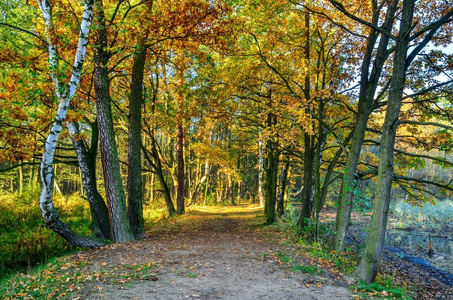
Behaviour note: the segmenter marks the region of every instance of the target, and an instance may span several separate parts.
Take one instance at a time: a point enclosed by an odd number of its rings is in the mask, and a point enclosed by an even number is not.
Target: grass
[[[18,272],[29,272],[34,268],[56,257],[72,253],[81,249],[70,245],[45,225],[42,219],[38,201],[40,189],[30,189],[20,196],[13,194],[4,194],[0,196],[0,280],[12,276]],[[225,213],[239,212],[238,219],[247,220],[247,224],[255,225],[263,223],[262,218],[256,218],[256,212],[261,210],[254,206],[242,206],[230,207],[218,206],[214,207],[208,206],[189,207],[186,215],[170,218],[166,217],[166,208],[144,205],[145,226],[148,232],[170,231],[179,231],[188,232],[199,227],[209,218],[222,218]],[[61,218],[65,222],[75,231],[80,234],[87,235],[91,234],[89,203],[79,196],[72,196],[65,198],[55,194],[54,203]]]
[[[357,268],[360,258],[360,249],[353,249],[347,248],[338,256],[329,246],[332,235],[331,226],[333,225],[324,223],[317,226],[319,238],[318,242],[312,241],[316,227],[311,224],[299,236],[297,226],[298,216],[293,207],[289,205],[288,213],[284,219],[279,221],[279,225],[286,234],[287,239],[293,243],[297,243],[301,252],[308,256],[313,258],[318,264],[327,269],[352,276]],[[357,294],[352,299],[411,299],[407,291],[400,288],[395,285],[391,277],[383,277],[382,275],[377,278],[376,283],[369,285],[361,284],[350,287]],[[323,269],[316,267],[318,266],[292,265],[290,271],[307,273],[311,274],[322,273]]]
[[[191,206],[186,209],[186,214],[169,218],[163,218],[147,223],[147,233],[162,232],[190,232],[197,229],[206,223],[213,219],[222,219],[227,214],[235,214],[235,220],[239,221],[241,225],[246,226],[251,229],[262,228],[267,227],[264,225],[264,216],[261,215],[262,209],[255,205],[237,205],[232,207],[222,206]]]
[[[422,206],[414,206],[404,201],[399,200],[392,203],[391,210],[397,219],[396,224],[398,228],[406,228],[414,226],[430,228],[434,228],[443,223],[451,223],[451,217],[453,214],[453,200],[448,200],[440,201],[434,204],[430,203],[426,203]]]
[[[313,274],[319,273],[323,273],[324,271],[315,266],[296,265],[295,265],[293,266],[292,266],[290,270],[294,272],[299,272]]]
[[[396,299],[409,300],[412,298],[407,295],[405,290],[394,286],[391,282],[387,281],[388,282],[377,282],[370,284],[366,284],[362,282],[357,285],[352,287],[355,293],[357,293],[357,299]]]
[[[198,275],[197,274],[188,272],[188,273],[185,274],[186,277],[193,278],[197,278]]]
[[[77,294],[81,292],[81,287],[88,284],[93,286],[92,290],[96,290],[96,283],[106,283],[110,282],[120,285],[128,285],[133,280],[156,280],[153,274],[156,265],[151,263],[138,265],[124,265],[120,268],[102,267],[96,269],[90,270],[86,267],[85,263],[71,262],[68,257],[52,258],[46,263],[34,269],[28,274],[21,273],[0,281],[0,299],[63,299],[68,298],[73,299],[77,299]]]
[[[131,266],[130,271],[125,273],[110,269],[89,272],[81,265],[71,264],[68,259],[53,257],[76,250],[44,226],[41,218],[37,201],[40,193],[27,192],[23,197],[8,195],[0,197],[0,231],[1,235],[0,252],[1,259],[0,272],[4,279],[0,281],[0,298],[42,298],[46,295],[58,297],[76,293],[80,283],[95,282],[102,280],[116,280],[122,283],[135,279],[153,280],[149,270],[155,266]],[[145,208],[146,226],[149,233],[166,231],[171,232],[177,231],[188,232],[198,229],[211,219],[222,219],[227,214],[233,214],[242,229],[252,229],[258,231],[279,231],[279,234],[286,235],[288,243],[297,243],[300,247],[301,251],[316,259],[321,266],[351,274],[359,263],[357,253],[348,250],[338,256],[322,243],[312,243],[298,237],[295,231],[296,226],[291,225],[291,220],[280,221],[270,226],[262,225],[266,222],[261,209],[255,205],[239,205],[234,207],[214,206],[205,206],[189,207],[186,215],[166,219],[164,210]],[[70,197],[66,200],[57,198],[55,203],[63,220],[80,233],[89,234],[90,230],[88,226],[89,214],[88,203],[79,197]],[[358,285],[354,287],[359,295],[373,295],[385,298],[389,295],[403,299],[410,299],[404,295],[404,291],[394,287],[388,279],[379,279],[376,285]],[[313,274],[323,272],[316,266],[293,265],[289,268],[295,272],[300,272]],[[10,273],[48,261],[48,262],[26,274],[11,275]],[[290,263],[291,259],[284,253],[275,254],[282,263]],[[188,271],[182,274],[187,277],[194,278],[198,275]],[[263,252],[262,257],[266,258],[270,254]],[[10,278],[5,278],[9,274]]]
[[[20,197],[13,194],[8,194],[0,196],[0,279],[1,279],[16,271],[23,271],[26,269],[30,269],[39,264],[43,263],[51,258],[78,250],[67,243],[55,233],[46,227],[42,219],[38,203],[39,195],[39,190],[28,190]],[[84,221],[90,219],[88,203],[79,197],[70,197],[66,199],[56,196],[54,202],[61,219],[65,221],[73,230],[80,234],[90,234],[89,222]]]
[[[52,258],[82,250],[79,248],[72,246],[47,227],[43,222],[39,206],[39,198],[40,192],[39,188],[27,189],[21,196],[7,193],[0,196],[0,280],[18,272],[26,272]],[[54,204],[62,220],[66,223],[77,233],[87,236],[91,234],[90,222],[91,218],[88,201],[76,195],[64,198],[57,194],[54,197]],[[164,217],[166,209],[151,207],[147,205],[143,211],[147,222],[145,226],[149,228],[156,222]]]
[[[277,257],[279,258],[281,262],[285,263],[289,263],[291,259],[289,257],[282,253],[276,253]]]

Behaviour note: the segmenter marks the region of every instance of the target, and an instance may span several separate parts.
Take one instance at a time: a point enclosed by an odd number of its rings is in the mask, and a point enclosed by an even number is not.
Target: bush
[[[73,247],[56,234],[46,227],[42,219],[39,204],[39,198],[40,192],[37,188],[26,191],[22,196],[11,194],[3,195],[0,200],[0,279],[7,276],[9,273],[33,267],[44,262],[53,257],[58,256],[76,250],[76,247]],[[72,229],[81,234],[89,234],[90,230],[89,225],[90,215],[88,202],[79,197],[72,196],[67,199],[60,198],[56,195],[55,204],[62,220],[67,223]]]

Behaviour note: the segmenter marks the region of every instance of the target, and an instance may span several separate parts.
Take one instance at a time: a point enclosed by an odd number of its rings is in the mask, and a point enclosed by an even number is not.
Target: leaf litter
[[[2,299],[118,299],[122,298],[131,299],[260,299],[264,298],[285,299],[350,299],[351,293],[348,289],[348,279],[327,269],[322,271],[314,262],[280,240],[282,235],[277,229],[261,228],[257,225],[264,222],[258,210],[247,206],[204,213],[202,209],[182,217],[170,219],[156,224],[148,231],[148,238],[138,241],[120,245],[109,245],[101,249],[82,252],[59,259],[30,275],[23,274],[11,279],[9,289],[0,293]],[[308,270],[316,270],[309,273],[291,271],[292,265],[306,265]]]

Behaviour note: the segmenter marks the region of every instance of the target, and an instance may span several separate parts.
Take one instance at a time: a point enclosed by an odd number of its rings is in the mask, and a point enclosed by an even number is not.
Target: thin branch
[[[406,120],[402,120],[401,122],[400,120],[400,124],[411,124],[423,126],[434,126],[443,128],[451,130],[453,130],[453,126],[448,125],[434,122],[422,122]]]
[[[0,22],[0,25],[3,26],[9,27],[16,30],[26,33],[33,36],[34,37],[38,39],[45,44],[47,44],[47,42],[44,38],[37,34],[33,32],[27,30],[23,28],[10,24],[2,22]]]

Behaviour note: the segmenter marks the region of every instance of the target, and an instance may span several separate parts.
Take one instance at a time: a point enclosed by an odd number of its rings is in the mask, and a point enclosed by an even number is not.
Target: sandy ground
[[[82,253],[73,258],[79,263],[83,262],[90,271],[114,269],[117,271],[133,264],[153,266],[145,278],[119,285],[116,281],[104,281],[84,284],[78,294],[81,299],[242,299],[349,299],[351,295],[347,283],[349,279],[326,270],[312,274],[290,270],[293,265],[309,265],[308,259],[299,253],[290,245],[279,240],[282,234],[258,228],[252,229],[247,225],[248,219],[238,214],[220,212],[204,217],[189,230],[173,230],[165,232],[151,232],[146,239],[129,244],[111,246],[95,251]],[[283,256],[290,260],[283,262]]]

